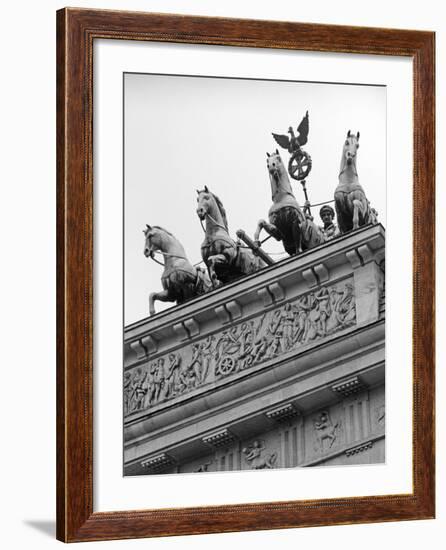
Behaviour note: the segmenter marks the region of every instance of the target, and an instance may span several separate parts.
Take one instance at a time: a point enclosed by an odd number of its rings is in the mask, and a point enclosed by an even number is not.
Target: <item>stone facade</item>
[[[222,471],[321,465],[376,463],[384,461],[385,416],[384,381],[384,255],[385,233],[381,224],[364,227],[302,254],[287,259],[200,297],[129,326],[125,328],[124,403],[124,475],[184,472]]]

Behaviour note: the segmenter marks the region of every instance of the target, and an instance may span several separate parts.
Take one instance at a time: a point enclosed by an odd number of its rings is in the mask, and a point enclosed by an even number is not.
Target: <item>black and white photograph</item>
[[[435,97],[446,97],[446,19],[440,2],[317,0],[304,5],[291,0],[244,2],[237,0],[78,0],[72,7],[59,0],[47,2],[4,3],[1,35],[5,80],[0,90],[3,128],[2,292],[4,366],[18,373],[3,393],[2,548],[51,550],[65,543],[100,544],[100,549],[201,550],[288,550],[296,548],[358,550],[437,548],[446,531],[446,422],[446,341],[440,328],[446,325],[445,255],[446,245],[446,158],[446,108]]]
[[[373,464],[385,463],[385,232],[386,210],[386,86],[309,82],[126,73],[123,77],[124,101],[124,360],[123,383],[124,435],[124,476]]]

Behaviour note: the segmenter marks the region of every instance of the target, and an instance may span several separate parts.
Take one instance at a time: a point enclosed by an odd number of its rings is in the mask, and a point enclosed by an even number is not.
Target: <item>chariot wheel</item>
[[[229,356],[226,356],[220,361],[219,366],[219,370],[220,374],[227,375],[234,371],[235,367],[235,362],[233,358]]]
[[[292,155],[289,161],[288,168],[289,175],[295,180],[299,181],[303,180],[307,178],[311,170],[312,166],[312,161],[310,156],[306,151],[301,151]]]

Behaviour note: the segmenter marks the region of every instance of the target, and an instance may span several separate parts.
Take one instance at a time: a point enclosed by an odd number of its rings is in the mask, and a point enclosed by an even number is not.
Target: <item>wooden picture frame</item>
[[[434,146],[435,36],[432,32],[203,17],[66,8],[57,12],[57,538],[66,542],[223,532],[433,518],[435,507],[434,399]],[[413,213],[413,493],[376,496],[171,509],[125,510],[118,512],[93,512],[93,140],[93,43],[98,39],[149,41],[380,55],[409,57],[413,63],[413,144],[414,203]]]

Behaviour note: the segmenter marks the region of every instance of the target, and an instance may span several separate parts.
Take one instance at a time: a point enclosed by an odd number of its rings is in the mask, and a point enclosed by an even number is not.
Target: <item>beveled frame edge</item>
[[[435,34],[431,32],[176,15],[67,8],[57,11],[57,539],[67,542],[224,532],[433,518],[435,511],[434,399],[434,264],[435,109]],[[414,138],[413,351],[413,493],[408,494],[167,509],[93,513],[93,204],[92,95],[93,41],[98,38],[158,41],[290,49],[327,52],[340,52],[408,56],[413,59],[414,77]]]

